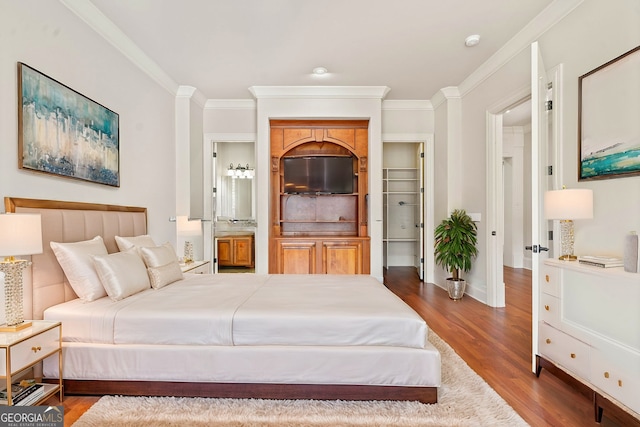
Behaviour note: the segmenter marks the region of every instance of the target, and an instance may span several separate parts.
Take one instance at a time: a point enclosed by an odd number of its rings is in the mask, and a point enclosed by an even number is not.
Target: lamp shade
[[[0,214],[0,256],[6,257],[11,256],[38,254],[43,252],[42,239],[41,216],[38,214],[26,214],[8,213],[6,214]]]
[[[591,189],[563,189],[561,190],[546,191],[544,198],[544,213],[546,219],[568,220],[583,219],[588,219],[593,218],[593,193]]]

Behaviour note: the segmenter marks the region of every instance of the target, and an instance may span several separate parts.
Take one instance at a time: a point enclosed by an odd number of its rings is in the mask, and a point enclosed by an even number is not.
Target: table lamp
[[[31,322],[24,322],[23,305],[23,283],[22,272],[30,263],[29,261],[15,258],[15,256],[37,254],[43,251],[42,241],[41,218],[39,214],[6,213],[0,215],[0,257],[4,257],[4,261],[0,261],[0,269],[5,275],[5,302],[6,324],[0,326],[0,331],[16,331],[30,326]]]
[[[560,220],[561,230],[561,249],[562,255],[558,258],[561,260],[576,260],[577,258],[574,254],[574,227],[573,220],[580,219],[588,219],[593,218],[593,192],[589,189],[564,189],[558,190],[546,191],[544,198],[544,208],[545,218],[551,220]]]

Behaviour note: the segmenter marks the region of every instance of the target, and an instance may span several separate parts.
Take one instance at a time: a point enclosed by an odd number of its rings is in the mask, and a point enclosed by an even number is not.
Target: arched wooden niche
[[[368,191],[367,163],[368,147],[368,120],[271,120],[271,180],[270,273],[369,273],[369,243],[367,223],[366,198]],[[283,161],[287,157],[309,157],[314,156],[336,156],[353,158],[354,192],[350,194],[295,195],[284,193]]]

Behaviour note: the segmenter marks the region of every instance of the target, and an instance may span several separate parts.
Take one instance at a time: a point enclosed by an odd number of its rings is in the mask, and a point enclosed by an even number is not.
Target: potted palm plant
[[[451,213],[449,218],[443,220],[435,229],[435,259],[436,263],[444,268],[452,274],[452,277],[447,278],[447,288],[450,298],[457,301],[463,297],[466,285],[466,281],[459,276],[461,271],[468,272],[471,268],[472,259],[477,256],[477,227],[465,210],[457,209]]]

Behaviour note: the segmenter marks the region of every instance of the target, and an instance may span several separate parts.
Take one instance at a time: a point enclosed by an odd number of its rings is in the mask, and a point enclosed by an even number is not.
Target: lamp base
[[[577,260],[577,256],[575,255],[563,255],[558,258],[559,260],[568,261],[575,261]]]
[[[9,326],[5,324],[1,325],[0,326],[0,332],[16,332],[27,328],[33,325],[31,321],[25,321],[18,324]]]

